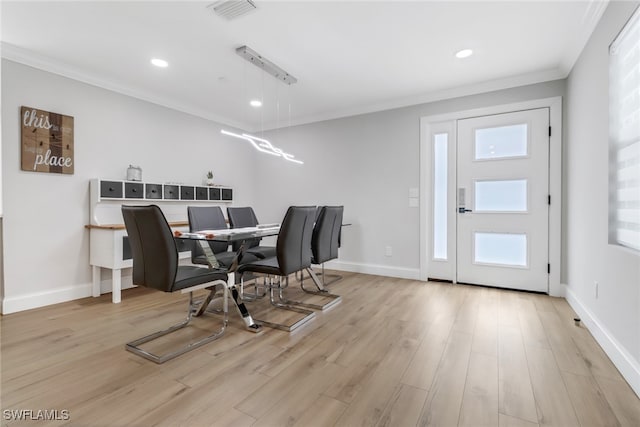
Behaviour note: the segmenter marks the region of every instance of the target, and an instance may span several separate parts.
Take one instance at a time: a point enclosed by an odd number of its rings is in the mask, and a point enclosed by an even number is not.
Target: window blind
[[[610,97],[609,118],[610,148],[609,163],[610,167],[609,204],[609,242],[631,248],[640,251],[640,9],[636,9],[631,18],[611,45],[609,50],[610,66],[609,91]]]

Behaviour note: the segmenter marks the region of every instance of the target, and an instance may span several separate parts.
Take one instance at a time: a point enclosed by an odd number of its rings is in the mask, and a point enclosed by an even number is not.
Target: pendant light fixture
[[[247,46],[243,46],[236,49],[236,53],[251,63],[262,69],[265,72],[271,75],[279,81],[289,86],[297,82],[297,79],[272,62],[262,56]],[[239,134],[232,132],[223,129],[221,132],[222,134],[244,140],[250,143],[257,151],[279,157],[291,162],[304,165],[303,161],[296,159],[294,155],[285,152],[281,149],[273,145],[269,140],[245,133]],[[289,104],[289,116],[291,110]]]

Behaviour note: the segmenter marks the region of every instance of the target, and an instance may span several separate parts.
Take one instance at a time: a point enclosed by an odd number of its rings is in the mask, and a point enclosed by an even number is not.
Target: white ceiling
[[[468,2],[400,1],[257,1],[257,10],[230,22],[208,10],[209,2],[113,2],[2,1],[2,56],[11,59],[247,130],[263,129],[344,116],[566,77],[606,6],[607,1],[472,1]],[[295,85],[284,85],[237,55],[234,49],[245,44],[299,79]],[[474,49],[474,55],[464,60],[455,59],[454,52],[464,48]],[[153,56],[165,59],[171,64],[164,70],[149,64]],[[260,110],[249,106],[248,99],[262,96],[265,104]]]

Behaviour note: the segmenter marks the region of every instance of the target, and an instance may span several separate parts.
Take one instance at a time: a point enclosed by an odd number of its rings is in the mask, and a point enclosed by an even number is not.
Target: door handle
[[[472,212],[472,210],[468,209],[467,209],[464,207],[459,207],[459,208],[458,212],[461,213]]]

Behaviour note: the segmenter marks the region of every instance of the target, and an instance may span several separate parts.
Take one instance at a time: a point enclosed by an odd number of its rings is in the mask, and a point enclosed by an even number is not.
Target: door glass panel
[[[477,212],[527,212],[527,179],[519,179],[517,180],[475,181],[475,203],[474,210]]]
[[[487,232],[474,232],[474,263],[485,264],[493,264],[505,266],[527,266],[527,238],[526,234],[507,234]]]
[[[434,259],[447,260],[447,168],[448,158],[447,154],[448,138],[448,133],[434,135],[434,197],[434,219],[433,246]]]
[[[528,151],[527,142],[527,123],[523,124],[479,129],[475,129],[475,160],[496,159],[503,158],[522,157],[527,156]]]

